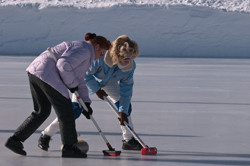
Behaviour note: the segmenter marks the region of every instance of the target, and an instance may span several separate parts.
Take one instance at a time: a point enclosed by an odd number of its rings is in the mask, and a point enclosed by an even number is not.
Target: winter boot
[[[143,148],[139,142],[133,138],[131,140],[127,141],[123,140],[123,142],[122,149],[125,150],[141,150]]]
[[[46,151],[48,151],[49,145],[49,143],[51,139],[51,137],[47,135],[44,135],[42,134],[39,139],[38,142],[38,147],[43,150]]]
[[[5,146],[6,147],[14,152],[18,154],[26,156],[24,155],[26,155],[26,151],[22,150],[24,149],[23,143],[22,145],[21,141],[18,141],[14,139],[11,137],[6,141]]]
[[[86,158],[87,156],[87,154],[86,153],[82,153],[80,149],[75,145],[63,145],[62,153],[62,157],[67,158]]]

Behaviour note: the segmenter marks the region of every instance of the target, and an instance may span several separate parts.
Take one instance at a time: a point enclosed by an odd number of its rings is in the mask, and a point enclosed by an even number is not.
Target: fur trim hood
[[[110,67],[112,67],[114,65],[112,61],[112,59],[110,55],[110,53],[108,50],[104,56],[106,56],[104,58],[104,62]],[[127,67],[120,69],[124,72],[130,71],[133,67],[133,62],[132,59],[128,66],[125,66]]]

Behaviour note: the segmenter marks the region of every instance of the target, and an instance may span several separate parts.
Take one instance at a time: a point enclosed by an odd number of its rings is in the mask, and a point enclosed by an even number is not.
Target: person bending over
[[[29,66],[26,70],[29,78],[30,88],[34,106],[34,110],[31,114],[16,130],[13,136],[9,137],[5,145],[8,148],[14,152],[21,155],[26,155],[22,142],[26,141],[48,117],[51,112],[51,107],[53,106],[58,118],[61,134],[61,138],[63,146],[62,153],[62,157],[82,158],[87,157],[87,154],[81,152],[79,148],[73,144],[77,143],[77,135],[75,127],[75,118],[72,103],[70,99],[68,89],[73,93],[77,90],[83,99],[91,110],[90,104],[91,100],[90,100],[86,83],[84,79],[85,73],[89,68],[94,59],[99,59],[105,51],[109,49],[111,44],[104,36],[97,36],[88,32],[85,36],[86,41],[79,41],[63,42],[54,47],[50,48],[55,55],[58,61],[56,63],[55,61],[47,50],[40,54]]]

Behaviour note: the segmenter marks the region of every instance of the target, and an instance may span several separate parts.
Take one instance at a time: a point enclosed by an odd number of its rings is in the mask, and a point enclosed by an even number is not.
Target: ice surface
[[[60,135],[56,134],[53,138],[49,152],[44,152],[37,147],[37,141],[41,132],[55,117],[54,110],[44,123],[24,144],[27,156],[20,156],[5,148],[4,144],[7,139],[31,112],[33,108],[29,89],[28,80],[25,69],[35,57],[13,56],[0,56],[0,103],[1,107],[0,114],[0,166],[60,166],[79,165],[126,166],[130,165],[137,166],[160,166],[164,165],[179,166],[187,166],[232,165],[237,166],[250,165],[250,152],[249,148],[250,140],[249,130],[250,126],[250,91],[250,59],[226,59],[164,58],[150,58],[140,57],[136,59],[137,67],[135,74],[134,94],[132,100],[133,111],[132,116],[136,132],[147,145],[158,148],[158,154],[154,156],[142,156],[140,152],[126,151],[122,150],[121,157],[111,157],[103,156],[102,150],[108,149],[91,121],[81,117],[76,121],[77,131],[81,134],[80,139],[87,141],[90,147],[87,159],[62,159],[60,148]],[[121,151],[121,131],[115,114],[105,102],[92,95],[94,113],[93,116],[109,141],[114,148]]]

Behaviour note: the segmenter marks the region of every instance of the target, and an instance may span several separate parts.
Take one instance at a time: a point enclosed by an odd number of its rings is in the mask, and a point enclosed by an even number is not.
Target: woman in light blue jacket
[[[134,73],[136,66],[134,59],[139,55],[139,49],[137,43],[129,38],[128,36],[122,35],[117,38],[113,43],[112,41],[112,46],[110,50],[108,50],[104,57],[94,60],[92,64],[86,74],[85,79],[90,94],[96,94],[99,98],[103,100],[103,96],[109,96],[116,105],[120,116],[120,121],[121,127],[123,134],[123,144],[122,149],[127,150],[141,150],[142,146],[133,137],[129,130],[124,126],[123,121],[128,122],[133,129],[133,125],[131,117],[131,113],[132,109],[131,104],[131,100],[133,92],[133,87],[134,83],[133,79]],[[75,97],[73,97],[73,101],[76,101]]]
[[[132,40],[126,35],[122,35],[117,38],[112,44],[111,49],[107,51],[105,55],[99,59],[94,60],[89,69],[86,73],[85,80],[90,94],[96,93],[99,98],[103,100],[103,96],[109,95],[118,108],[119,113],[121,118],[121,127],[123,134],[123,144],[122,148],[128,150],[140,150],[142,147],[133,137],[132,135],[126,128],[122,122],[124,121],[128,122],[131,127],[133,127],[131,116],[131,97],[132,97],[134,81],[133,80],[134,71],[136,67],[134,60],[139,54],[139,49],[137,43]],[[39,147],[44,150],[48,150],[50,138],[58,131],[58,121],[56,118],[42,133],[42,135],[39,139]],[[82,108],[80,108],[77,99],[75,95],[73,95],[72,99],[74,107],[75,119],[79,117],[82,111]]]
[[[5,146],[14,152],[22,155],[26,155],[26,152],[22,149],[24,148],[21,142],[23,142],[30,137],[43,122],[47,119],[50,114],[52,105],[58,117],[62,142],[64,146],[62,150],[62,157],[78,157],[83,158],[88,156],[84,153],[82,153],[78,147],[74,145],[77,141],[77,135],[75,127],[75,118],[72,104],[69,95],[68,88],[73,94],[77,89],[90,111],[91,109],[90,104],[91,100],[89,98],[88,92],[84,78],[86,70],[87,71],[94,59],[97,59],[101,57],[105,51],[109,49],[111,44],[105,37],[95,35],[95,34],[88,33],[84,36],[86,41],[80,41],[64,42],[50,49],[58,59],[56,63],[48,51],[46,51],[39,55],[29,66],[26,70],[28,74],[34,107],[34,111],[19,127],[15,132],[13,136],[8,139]]]

